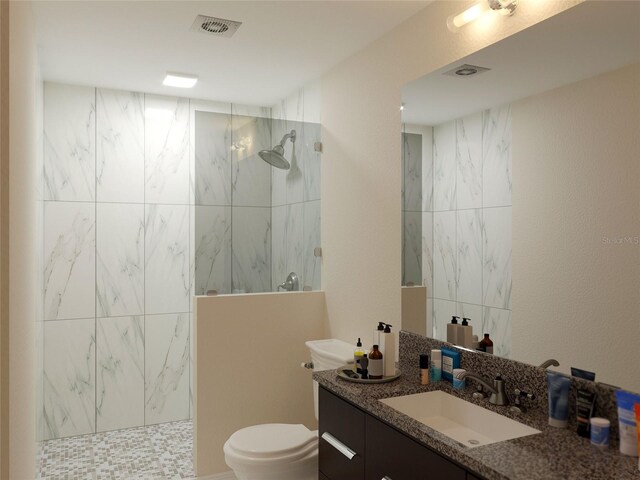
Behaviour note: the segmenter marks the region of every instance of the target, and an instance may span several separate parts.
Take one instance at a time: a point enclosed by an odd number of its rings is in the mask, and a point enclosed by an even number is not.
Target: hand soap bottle
[[[459,318],[458,316],[452,316],[451,323],[447,325],[447,342],[458,346],[458,330],[459,326],[458,322]]]
[[[462,323],[458,328],[458,344],[466,348],[472,348],[473,340],[473,335],[472,328],[469,324],[471,319],[464,317]]]
[[[380,346],[381,344],[381,336],[384,331],[384,322],[378,322],[378,325],[374,331],[373,337],[373,341],[372,345],[376,345]]]

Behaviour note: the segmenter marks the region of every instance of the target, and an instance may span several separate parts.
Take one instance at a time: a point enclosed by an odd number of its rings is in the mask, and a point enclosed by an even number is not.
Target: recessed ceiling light
[[[184,74],[178,73],[172,73],[168,72],[165,77],[162,85],[181,88],[191,88],[197,83],[198,79],[197,75]]]

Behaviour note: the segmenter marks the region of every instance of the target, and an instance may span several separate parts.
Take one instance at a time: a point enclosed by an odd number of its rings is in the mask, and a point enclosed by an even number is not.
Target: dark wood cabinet
[[[326,390],[322,387],[319,392],[319,470],[330,480],[355,480],[364,478],[365,418],[365,413],[349,403]],[[353,457],[349,459],[349,452],[353,453]]]
[[[466,472],[455,464],[382,422],[368,415],[366,420],[365,479],[378,480],[385,478],[391,480],[429,480],[433,479],[466,480]]]
[[[364,412],[354,405],[321,387],[319,393],[319,480],[434,480],[438,479],[457,480],[480,480],[456,464],[383,422]]]

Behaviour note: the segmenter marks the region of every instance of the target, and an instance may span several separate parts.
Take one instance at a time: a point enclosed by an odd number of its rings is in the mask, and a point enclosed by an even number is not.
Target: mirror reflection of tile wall
[[[434,126],[430,132],[428,127],[406,125],[405,132],[423,130],[422,137],[433,134],[432,157],[422,154],[422,257],[423,283],[428,286],[429,305],[428,312],[431,316],[434,337],[446,341],[446,325],[453,315],[471,318],[474,332],[480,339],[484,333],[489,333],[494,343],[494,354],[509,357],[511,353],[511,218],[512,213],[511,190],[511,109],[507,105]],[[409,260],[407,253],[416,241],[411,223],[414,213],[404,212],[403,263]],[[418,175],[406,173],[415,171],[416,167],[405,168],[404,191],[411,191],[407,181],[417,183]],[[404,144],[410,146],[420,143],[412,135],[405,133]],[[403,211],[408,206],[406,193],[403,197]],[[403,270],[405,276],[412,271],[405,263]],[[410,155],[403,154],[403,160],[413,160]]]

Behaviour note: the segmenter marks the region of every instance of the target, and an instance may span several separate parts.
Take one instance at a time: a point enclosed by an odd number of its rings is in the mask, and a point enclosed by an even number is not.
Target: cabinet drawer
[[[365,414],[361,411],[344,400],[322,388],[319,388],[319,471],[331,480],[358,480],[364,478]],[[349,452],[353,454],[352,458],[348,458]]]
[[[366,480],[434,480],[438,479],[457,480],[466,480],[466,471],[429,449],[371,416],[366,417],[366,459],[365,476]]]

